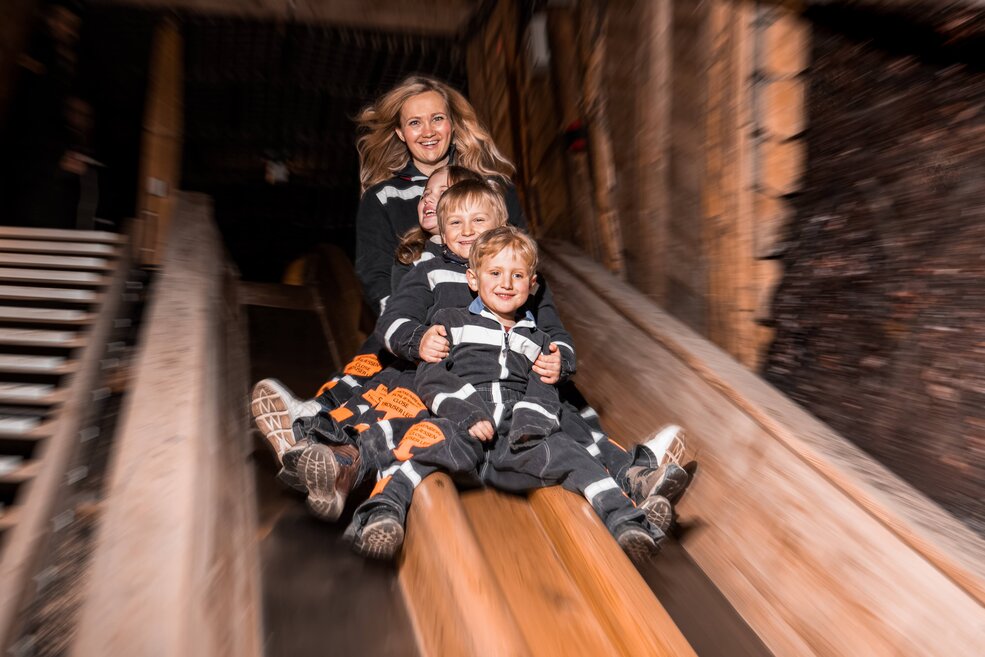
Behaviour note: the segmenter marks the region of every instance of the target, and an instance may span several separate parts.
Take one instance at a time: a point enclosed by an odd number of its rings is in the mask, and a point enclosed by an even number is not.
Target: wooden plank
[[[592,657],[614,653],[615,648],[594,616],[592,609],[573,580],[579,574],[569,573],[558,559],[555,550],[525,498],[488,490],[463,494],[462,502],[472,528],[483,550],[490,576],[496,578],[531,653],[535,655],[553,654]],[[589,567],[596,574],[601,570],[608,576],[608,568],[591,567],[583,563],[575,567]]]
[[[0,239],[0,251],[8,253],[63,254],[73,256],[99,256],[107,258],[115,258],[118,252],[117,247],[111,245],[92,243],[24,240],[6,239]]]
[[[4,470],[0,470],[0,484],[9,485],[20,485],[35,478],[39,473],[41,469],[41,460],[33,459],[21,463],[15,467]]]
[[[87,271],[110,271],[113,266],[107,259],[101,258],[45,255],[18,253],[8,253],[0,252],[0,265],[28,267],[40,267],[56,269]]]
[[[61,288],[54,288],[23,286],[0,285],[0,299],[24,301],[46,301],[70,303],[93,304],[99,300],[100,294],[96,291]]]
[[[52,324],[80,325],[90,323],[95,317],[94,313],[81,310],[6,306],[0,306],[0,321],[11,323]]]
[[[290,285],[250,282],[239,282],[239,303],[246,305],[252,305],[285,309],[312,310],[314,305],[312,291],[307,285]]]
[[[79,334],[73,331],[61,331],[41,329],[26,329],[0,328],[0,345],[32,346],[43,347],[76,348],[84,345],[84,340]]]
[[[52,436],[55,426],[54,422],[45,422],[41,416],[22,416],[0,415],[0,438],[7,440],[37,441]]]
[[[16,526],[21,515],[21,511],[20,507],[15,505],[16,506],[0,507],[0,532],[7,532],[11,530]]]
[[[119,244],[125,241],[125,236],[121,234],[107,231],[94,231],[42,228],[32,228],[9,226],[0,226],[0,238],[77,242],[90,242],[108,244]]]
[[[600,622],[620,654],[630,657],[640,655],[684,657],[695,653],[664,608],[585,500],[558,487],[533,492],[531,496],[531,505],[565,566],[591,607],[591,612]]]
[[[174,226],[145,316],[129,393],[125,400],[108,475],[107,496],[92,559],[89,595],[79,612],[78,630],[70,653],[80,655],[127,655],[257,657],[261,654],[258,572],[255,562],[255,512],[251,511],[255,495],[243,470],[247,432],[241,422],[233,423],[226,407],[230,358],[225,353],[242,347],[241,340],[230,344],[226,324],[236,313],[235,287],[227,283],[220,239],[211,214],[211,201],[203,195],[179,193]],[[246,385],[238,383],[240,410],[246,407]]]
[[[0,372],[8,372],[22,374],[66,374],[73,369],[70,360],[57,356],[12,356],[8,354],[0,354]]]
[[[687,551],[774,654],[860,655],[865,654],[977,655],[985,625],[985,541],[721,351],[568,246],[552,243],[541,267],[550,278],[557,303],[579,348],[580,387],[612,433],[629,442],[638,441],[665,421],[685,424],[701,463],[701,476],[681,505],[680,513],[696,527],[681,540]],[[633,346],[632,350],[611,349],[611,335]],[[630,386],[624,372],[634,372]]]
[[[11,268],[0,267],[0,281],[64,284],[69,284],[82,287],[103,286],[109,282],[105,276],[90,272],[85,272],[58,270]]]
[[[65,400],[65,391],[58,390],[56,386],[49,384],[0,383],[0,404],[33,405],[48,406],[60,403]]]
[[[495,656],[504,655],[531,655],[500,586],[490,575],[481,549],[450,478],[442,473],[427,478],[416,490],[407,523],[407,533],[399,564],[399,581],[423,657],[437,657],[445,655]]]

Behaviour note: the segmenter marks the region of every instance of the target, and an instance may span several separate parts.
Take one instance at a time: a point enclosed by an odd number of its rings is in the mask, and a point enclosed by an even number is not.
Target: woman
[[[506,200],[510,223],[523,227],[526,223],[510,178],[514,171],[513,165],[500,153],[487,130],[479,123],[474,109],[462,94],[442,82],[427,77],[411,76],[361,111],[357,117],[358,131],[357,147],[360,163],[360,179],[363,194],[357,215],[356,270],[363,286],[364,297],[377,315],[381,313],[391,289],[390,276],[399,237],[417,225],[417,202],[428,176],[438,167],[451,163],[466,167],[488,178],[495,179],[506,187]]]

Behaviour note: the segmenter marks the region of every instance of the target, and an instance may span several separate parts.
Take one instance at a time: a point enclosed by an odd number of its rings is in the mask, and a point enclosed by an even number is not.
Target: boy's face
[[[451,212],[445,217],[441,233],[442,240],[448,249],[460,257],[467,260],[472,244],[484,232],[502,224],[493,218],[494,209],[489,203],[481,201],[476,203],[465,203],[462,207]]]
[[[511,247],[507,247],[496,254],[485,259],[476,270],[468,269],[467,278],[470,288],[477,292],[484,305],[506,325],[512,325],[515,321],[516,312],[526,303],[530,293],[530,289],[537,277],[530,271],[528,262]]]
[[[447,169],[442,169],[432,174],[428,180],[418,205],[419,223],[423,230],[432,235],[437,233],[437,220],[436,209],[438,201],[448,186],[448,179],[449,175]]]

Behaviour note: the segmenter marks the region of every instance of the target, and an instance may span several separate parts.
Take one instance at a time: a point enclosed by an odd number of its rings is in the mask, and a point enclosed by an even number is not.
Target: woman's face
[[[448,112],[448,108],[442,96],[434,91],[428,91],[411,97],[405,101],[401,109],[396,134],[407,146],[412,159],[419,170],[425,175],[429,175],[435,169],[447,163],[448,153],[452,140],[452,127]]]
[[[447,169],[441,169],[430,176],[418,205],[419,224],[424,231],[433,235],[437,233],[437,221],[436,208],[439,200],[447,188],[449,175]]]

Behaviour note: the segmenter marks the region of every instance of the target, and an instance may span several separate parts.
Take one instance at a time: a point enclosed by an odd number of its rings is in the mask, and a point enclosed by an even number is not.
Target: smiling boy
[[[543,382],[531,365],[549,349],[550,337],[536,326],[532,314],[524,308],[536,279],[537,250],[532,238],[511,226],[501,226],[472,236],[466,219],[458,239],[471,249],[466,277],[469,287],[479,295],[468,308],[444,308],[435,313],[432,324],[442,328],[451,346],[441,361],[421,363],[414,384],[422,400],[435,417],[411,427],[390,450],[376,450],[366,459],[381,470],[381,479],[372,497],[359,508],[346,534],[358,552],[377,558],[391,558],[403,541],[403,522],[415,485],[432,471],[445,470],[462,482],[489,486],[516,493],[559,484],[584,496],[625,551],[637,563],[655,555],[664,532],[650,524],[603,466],[581,445],[559,429],[561,407],[556,387]],[[453,212],[441,222],[457,220]]]

